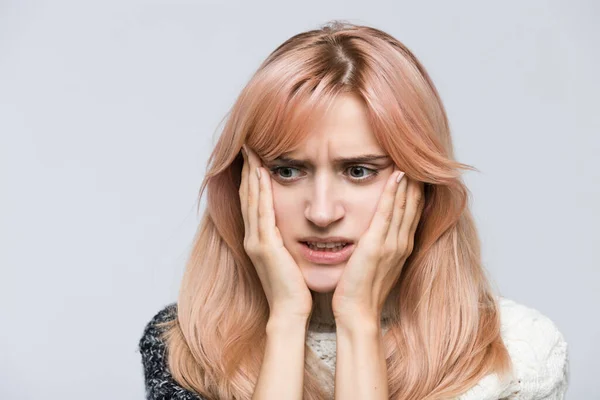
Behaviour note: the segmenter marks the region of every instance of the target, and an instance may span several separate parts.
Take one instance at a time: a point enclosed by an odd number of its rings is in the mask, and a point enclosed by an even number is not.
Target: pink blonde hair
[[[457,396],[472,387],[487,374],[495,373],[504,377],[511,372],[511,360],[501,337],[499,307],[482,264],[479,239],[468,203],[470,193],[461,179],[461,171],[478,169],[455,161],[446,113],[439,95],[427,72],[410,50],[392,36],[375,28],[338,21],[331,21],[318,29],[297,34],[283,43],[268,56],[242,91],[232,108],[221,135],[210,156],[199,196],[207,189],[207,203],[184,274],[178,299],[177,318],[167,323],[164,337],[168,351],[168,366],[174,379],[183,387],[208,398],[225,399],[251,399],[265,350],[265,331],[269,309],[259,278],[243,247],[244,229],[238,192],[242,165],[241,146],[245,142],[267,161],[298,146],[340,93],[352,93],[363,99],[376,139],[408,177],[425,183],[425,206],[415,237],[413,252],[406,262],[388,301],[392,324],[383,337],[388,369],[390,399],[431,400]],[[304,381],[304,399],[326,399],[315,364],[317,357],[307,344]]]

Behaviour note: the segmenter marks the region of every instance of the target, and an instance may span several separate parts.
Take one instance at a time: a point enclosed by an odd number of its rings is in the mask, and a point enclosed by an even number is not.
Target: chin
[[[333,284],[329,282],[318,282],[316,283],[306,282],[309,289],[314,292],[319,293],[329,293],[334,291],[337,285],[337,282],[333,283]]]
[[[333,292],[336,288],[345,265],[336,266],[311,264],[302,268],[302,271],[307,287],[311,290],[318,293],[326,293]]]

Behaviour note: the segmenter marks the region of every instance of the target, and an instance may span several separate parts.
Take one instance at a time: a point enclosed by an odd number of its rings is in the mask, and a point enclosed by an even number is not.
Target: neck
[[[321,293],[312,291],[313,305],[311,316],[309,322],[312,325],[316,325],[334,327],[335,325],[335,318],[332,309],[332,300],[334,292]],[[381,315],[382,320],[388,320],[392,314],[391,312],[392,308],[393,296],[388,296]]]
[[[333,326],[335,325],[335,320],[332,309],[332,304],[333,292],[323,293],[315,292],[311,290],[312,295],[313,299],[313,305],[312,312],[310,320],[311,323],[328,325]]]

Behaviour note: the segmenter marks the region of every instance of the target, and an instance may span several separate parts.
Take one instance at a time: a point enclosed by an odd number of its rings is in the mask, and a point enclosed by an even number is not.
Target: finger
[[[384,242],[392,217],[394,199],[398,183],[396,182],[398,175],[402,172],[398,171],[390,175],[382,193],[374,216],[370,225],[368,235],[374,235],[373,238],[381,243]]]
[[[407,192],[407,202],[404,219],[403,218],[399,233],[399,242],[401,245],[408,244],[413,223],[415,223],[418,210],[421,201],[422,195],[420,188],[421,183],[417,181],[410,181]]]
[[[247,219],[248,209],[247,201],[248,183],[248,172],[249,170],[247,157],[244,151],[242,151],[243,159],[243,165],[241,173],[241,178],[240,187],[239,191],[240,199],[241,210],[243,218],[245,233],[249,232],[249,227]]]
[[[392,219],[389,226],[386,241],[389,241],[395,245],[397,244],[398,240],[398,233],[400,229],[401,223],[405,213],[406,201],[406,193],[409,177],[404,176],[398,185],[395,196],[393,208]]]
[[[260,170],[259,188],[260,188],[259,194],[258,217],[258,227],[259,237],[262,239],[273,239],[273,234],[275,230],[275,220],[271,182],[270,176],[267,173],[266,169],[261,167]]]
[[[409,233],[410,237],[414,237],[417,228],[423,212],[425,204],[424,191],[424,183],[420,182],[419,186],[420,192],[420,200],[419,202],[417,211],[416,216],[413,220]]]
[[[258,166],[257,157],[252,149],[246,146],[247,154],[249,162],[248,181],[248,192],[247,196],[248,210],[248,215],[249,231],[251,235],[258,235],[258,224],[257,220],[258,216],[258,211],[259,189],[258,177],[256,173],[256,169]]]

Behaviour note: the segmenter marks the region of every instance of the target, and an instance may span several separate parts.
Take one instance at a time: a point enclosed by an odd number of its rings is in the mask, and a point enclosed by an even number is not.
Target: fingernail
[[[400,172],[397,177],[396,180],[397,184],[398,183],[401,181],[405,174],[404,172]]]
[[[259,167],[256,168],[256,173],[259,180],[261,178],[261,174],[259,168]]]

